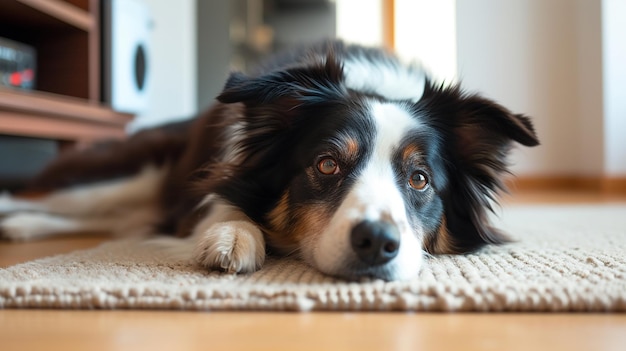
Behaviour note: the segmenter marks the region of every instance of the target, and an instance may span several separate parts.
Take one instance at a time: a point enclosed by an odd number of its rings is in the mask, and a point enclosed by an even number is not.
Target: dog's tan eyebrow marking
[[[345,141],[346,145],[346,150],[350,158],[353,159],[357,157],[359,152],[359,145],[356,139],[351,137],[347,137]]]
[[[403,149],[402,154],[402,159],[404,163],[408,162],[412,159],[414,159],[420,152],[421,154],[421,150],[417,145],[413,144],[409,144]]]
[[[347,159],[352,160],[356,159],[359,155],[360,147],[358,140],[354,137],[346,134],[343,134],[332,140],[332,142],[337,149],[337,151],[344,155]]]

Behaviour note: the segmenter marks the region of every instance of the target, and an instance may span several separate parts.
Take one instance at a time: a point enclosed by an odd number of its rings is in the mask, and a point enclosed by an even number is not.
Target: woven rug
[[[626,205],[569,206],[520,206],[504,208],[496,223],[519,241],[502,247],[493,247],[469,255],[441,256],[428,259],[420,275],[411,281],[387,282],[376,280],[357,282],[346,282],[322,275],[298,261],[270,259],[261,271],[247,275],[233,275],[205,271],[189,263],[168,259],[167,255],[137,239],[108,242],[96,248],[33,261],[0,270],[0,308],[144,309],[239,310],[428,311],[626,311]]]

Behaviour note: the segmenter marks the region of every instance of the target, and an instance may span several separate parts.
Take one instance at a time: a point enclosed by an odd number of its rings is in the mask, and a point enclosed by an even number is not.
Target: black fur
[[[452,237],[455,252],[467,252],[478,248],[486,244],[500,244],[508,241],[507,237],[501,232],[489,225],[487,214],[496,198],[498,192],[505,189],[502,178],[508,173],[507,155],[515,141],[527,146],[535,146],[539,144],[532,125],[527,117],[515,114],[494,102],[477,95],[467,95],[457,86],[444,88],[436,86],[429,82],[423,98],[414,108],[425,116],[440,136],[443,147],[441,157],[445,166],[447,185],[441,193],[444,204],[448,230]]]

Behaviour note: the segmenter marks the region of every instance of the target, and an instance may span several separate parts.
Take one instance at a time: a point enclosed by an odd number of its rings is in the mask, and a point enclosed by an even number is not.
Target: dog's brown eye
[[[425,173],[421,171],[415,171],[411,176],[409,180],[409,183],[411,187],[417,190],[423,190],[428,186],[429,182],[427,177]]]
[[[339,172],[339,167],[337,163],[333,158],[327,157],[322,159],[321,159],[318,164],[318,169],[322,174],[327,175],[338,174]]]

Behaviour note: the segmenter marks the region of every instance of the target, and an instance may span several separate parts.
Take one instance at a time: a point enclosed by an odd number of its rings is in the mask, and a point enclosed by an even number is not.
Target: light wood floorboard
[[[274,350],[455,350],[624,350],[626,338],[626,316],[618,315],[468,314],[343,313],[230,313],[111,311],[26,311],[8,310],[0,313],[0,341],[2,350],[91,350]]]

